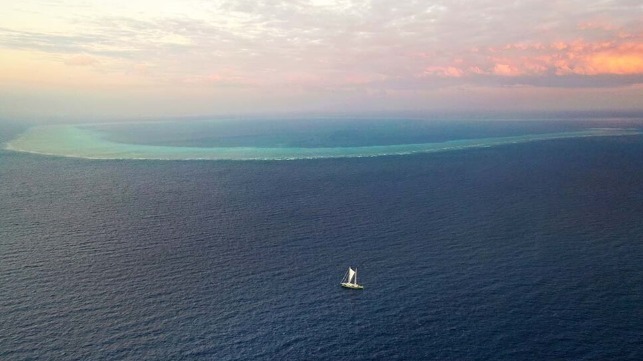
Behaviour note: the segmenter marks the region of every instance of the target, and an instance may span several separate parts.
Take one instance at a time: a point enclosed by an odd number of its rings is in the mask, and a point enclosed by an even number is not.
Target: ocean
[[[643,360],[643,123],[632,117],[622,120],[565,121],[561,120],[436,122],[346,120],[249,123],[165,123],[74,126],[74,137],[50,140],[32,138],[19,142],[22,151],[0,150],[0,360],[484,360]],[[193,160],[196,149],[251,148],[260,160]],[[338,285],[349,266],[358,268],[361,291],[344,289]],[[15,144],[23,129],[2,124],[2,143]],[[459,142],[457,147],[424,146],[401,154],[397,146]],[[56,154],[65,144],[73,144],[77,152]],[[314,149],[314,156],[296,157],[300,149]]]

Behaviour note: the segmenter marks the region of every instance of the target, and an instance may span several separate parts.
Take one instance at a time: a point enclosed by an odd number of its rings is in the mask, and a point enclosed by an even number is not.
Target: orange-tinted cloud
[[[567,42],[557,41],[550,44],[535,43],[531,44],[522,43],[514,44],[507,44],[501,47],[476,48],[463,55],[453,59],[445,64],[426,66],[422,75],[455,78],[477,75],[490,75],[506,77],[553,75],[584,75],[588,76],[605,75],[643,75],[643,40],[638,41],[634,39],[622,43],[618,40],[591,42],[580,40]],[[637,38],[643,39],[643,35]]]
[[[583,72],[587,75],[608,74],[617,74],[621,75],[634,74],[643,74],[643,44],[638,44],[631,46],[626,45],[618,48],[599,52],[587,55],[584,61],[584,67],[578,70]]]

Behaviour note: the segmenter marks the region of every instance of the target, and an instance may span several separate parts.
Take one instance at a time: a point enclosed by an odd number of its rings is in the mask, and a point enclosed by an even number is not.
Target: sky
[[[497,111],[643,109],[643,2],[639,0],[433,0],[294,0],[290,1],[166,0],[42,0],[0,1],[0,118],[32,119],[148,117],[303,112],[325,113],[419,111]]]

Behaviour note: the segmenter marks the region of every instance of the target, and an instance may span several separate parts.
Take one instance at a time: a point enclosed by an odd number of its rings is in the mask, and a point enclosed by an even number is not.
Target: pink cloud
[[[539,42],[529,43],[524,42],[484,48],[477,47],[447,61],[441,60],[439,65],[426,65],[421,76],[431,76],[457,78],[463,78],[476,75],[492,75],[505,77],[530,76],[537,76],[551,74],[561,76],[574,74],[591,76],[602,75],[630,75],[643,74],[643,34],[636,37],[631,36],[626,39],[616,39],[591,42],[581,39],[570,41],[555,41],[548,44]]]
[[[465,75],[465,71],[458,67],[454,66],[429,66],[424,69],[423,75],[433,75],[441,77],[446,77],[457,78],[461,77]],[[459,63],[456,60],[455,63]]]
[[[492,73],[496,75],[505,76],[517,76],[522,75],[524,74],[521,70],[516,67],[509,64],[501,63],[497,63],[493,68]]]

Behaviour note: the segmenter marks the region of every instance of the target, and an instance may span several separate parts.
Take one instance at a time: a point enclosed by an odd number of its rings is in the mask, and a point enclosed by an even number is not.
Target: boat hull
[[[356,284],[348,283],[341,283],[341,286],[345,288],[361,290],[365,288],[364,287],[360,285]]]

